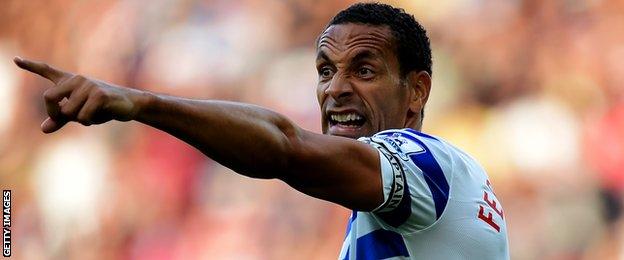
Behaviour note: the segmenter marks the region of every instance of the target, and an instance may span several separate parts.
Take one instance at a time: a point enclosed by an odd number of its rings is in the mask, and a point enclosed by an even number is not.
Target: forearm
[[[224,101],[202,100],[195,100],[155,94],[146,94],[142,99],[134,119],[139,122],[146,124],[164,131],[190,144],[212,159],[237,172],[244,175],[257,178],[272,178],[279,177],[287,169],[289,152],[292,148],[291,140],[296,136],[297,127],[284,117],[272,111],[254,105]]]

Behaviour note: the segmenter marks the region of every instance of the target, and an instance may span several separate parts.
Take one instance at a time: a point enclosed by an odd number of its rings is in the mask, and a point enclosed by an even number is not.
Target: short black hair
[[[352,23],[360,24],[377,25],[381,26],[386,25],[390,27],[396,44],[396,53],[400,68],[401,77],[405,77],[410,72],[415,70],[422,71],[426,71],[432,76],[432,58],[429,38],[421,24],[417,22],[413,15],[406,13],[404,9],[394,7],[386,4],[378,3],[356,3],[334,16],[325,29],[333,25]]]

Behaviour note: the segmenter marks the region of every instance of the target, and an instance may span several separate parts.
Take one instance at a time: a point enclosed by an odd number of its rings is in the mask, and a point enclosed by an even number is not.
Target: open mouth
[[[330,127],[337,126],[341,128],[354,129],[362,127],[366,121],[365,117],[355,112],[344,112],[340,113],[336,112],[328,112],[328,119]]]

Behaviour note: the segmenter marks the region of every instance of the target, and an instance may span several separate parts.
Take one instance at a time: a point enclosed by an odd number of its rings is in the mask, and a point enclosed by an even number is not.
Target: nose
[[[343,75],[335,75],[332,79],[329,85],[325,90],[325,94],[330,96],[338,102],[343,101],[347,99],[353,95],[353,89],[351,84],[347,78]]]

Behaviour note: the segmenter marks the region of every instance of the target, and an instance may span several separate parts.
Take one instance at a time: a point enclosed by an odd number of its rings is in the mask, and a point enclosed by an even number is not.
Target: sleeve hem
[[[370,212],[378,212],[383,209],[389,204],[390,200],[390,195],[394,193],[395,186],[394,183],[395,183],[394,174],[392,174],[392,168],[389,162],[387,157],[378,149],[379,156],[380,162],[380,175],[382,182],[383,198],[383,202],[377,207]]]

